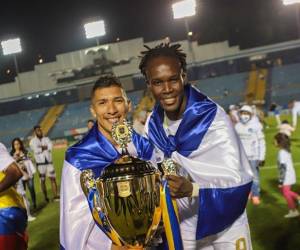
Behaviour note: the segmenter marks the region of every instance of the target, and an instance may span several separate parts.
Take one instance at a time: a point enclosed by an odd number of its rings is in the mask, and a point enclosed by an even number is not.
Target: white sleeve
[[[280,150],[278,154],[278,160],[279,164],[286,164],[287,160],[286,162],[286,155],[284,151],[282,150]]]
[[[38,154],[42,153],[42,149],[41,148],[36,145],[38,144],[36,144],[34,139],[33,139],[30,141],[30,145],[29,145],[34,154]]]
[[[80,177],[81,171],[65,161],[62,172],[61,190],[60,209],[60,243],[64,250],[81,250],[104,249],[110,249],[111,245],[111,241],[109,239],[98,227],[95,223],[92,216],[85,196],[80,185]]]
[[[14,157],[11,157],[6,148],[1,142],[0,145],[0,171],[2,171],[6,170],[7,167],[15,161],[13,158]]]
[[[294,107],[292,110],[292,124],[295,129],[297,125],[297,113],[298,113],[296,109]]]
[[[192,185],[193,185],[193,189],[191,197],[198,197],[199,196],[199,192],[200,186],[199,184],[193,182]]]
[[[51,140],[49,139],[51,138],[46,137],[47,139],[47,147],[49,152],[51,152],[53,148],[53,144]]]
[[[258,143],[258,147],[259,159],[257,160],[263,161],[265,160],[266,148],[265,137],[263,131],[260,129],[258,129],[257,132]]]
[[[33,163],[30,159],[26,159],[28,160],[24,161],[24,165],[25,165],[29,174],[30,172],[33,176],[36,172],[36,168]]]

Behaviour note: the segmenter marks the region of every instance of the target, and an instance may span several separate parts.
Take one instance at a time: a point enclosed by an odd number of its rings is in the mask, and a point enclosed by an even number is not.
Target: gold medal
[[[130,143],[132,139],[132,127],[129,122],[128,123],[125,119],[121,122],[117,122],[113,124],[112,129],[112,137],[117,144],[121,147],[122,151],[125,151],[128,143]]]
[[[161,165],[162,169],[163,169],[164,175],[177,175],[177,165],[171,158],[167,158],[165,159],[164,159]]]

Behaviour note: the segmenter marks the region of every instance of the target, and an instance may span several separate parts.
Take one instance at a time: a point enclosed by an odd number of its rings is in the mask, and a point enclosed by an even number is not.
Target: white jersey
[[[291,185],[296,183],[296,176],[291,155],[291,153],[283,149],[280,149],[278,153],[278,157],[277,162],[278,160],[278,165],[280,173],[280,177],[282,177],[282,181],[281,179],[283,185]]]
[[[292,124],[294,128],[297,126],[297,116],[300,115],[300,101],[296,101],[295,100],[294,105],[291,112],[292,112]]]
[[[222,157],[222,151],[221,151],[215,147],[211,148],[210,140],[217,141],[217,140],[226,141],[223,137],[222,131],[223,127],[230,128],[232,127],[229,118],[221,108],[218,108],[217,114],[215,119],[215,123],[210,127],[207,133],[204,137],[200,148],[193,153],[188,157],[184,157],[177,152],[173,152],[171,158],[179,166],[178,173],[180,175],[188,178],[192,183],[196,183],[200,189],[211,188],[217,185],[222,185],[225,188],[230,185],[239,185],[239,183],[247,183],[251,179],[252,173],[247,159],[244,153],[240,154],[239,164],[246,166],[245,172],[240,173],[242,176],[238,176],[234,167],[230,171],[232,176],[229,176],[227,167],[223,167],[224,163],[223,160],[227,158]],[[181,232],[184,240],[196,240],[196,232],[199,208],[199,197],[184,197],[186,198],[176,199],[178,207]],[[168,121],[168,125],[163,127],[167,135],[175,135],[180,124],[181,120],[175,121]],[[245,225],[248,223],[246,213],[244,213],[234,222],[233,226]],[[156,147],[156,160],[157,162],[161,161],[164,157],[163,153]],[[146,123],[146,135],[148,135],[149,118]],[[216,173],[211,175],[206,175],[206,172],[212,171]],[[234,137],[234,133],[229,128],[229,134]],[[224,178],[223,179],[220,184],[220,177]],[[227,147],[222,142],[222,146]],[[238,150],[239,145],[235,145]],[[201,152],[201,157],[197,156]],[[218,165],[217,169],[216,169],[214,165]],[[229,163],[225,165],[230,165]]]
[[[241,141],[244,148],[246,154],[249,160],[256,160],[263,161],[265,158],[265,154],[266,150],[264,134],[263,133],[261,124],[255,120],[251,120],[245,124],[239,122],[235,125],[235,129]]]
[[[30,145],[30,147],[33,152],[35,160],[37,164],[42,164],[47,162],[48,163],[52,163],[52,150],[53,146],[51,140],[47,137],[42,137],[41,139],[35,136],[35,137],[32,138],[29,145]],[[47,150],[42,150],[42,146],[47,146]]]

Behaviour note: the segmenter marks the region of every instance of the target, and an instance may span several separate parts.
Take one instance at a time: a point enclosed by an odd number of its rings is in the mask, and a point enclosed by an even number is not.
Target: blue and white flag
[[[95,177],[99,177],[102,170],[120,157],[120,153],[99,131],[96,124],[86,137],[67,150],[66,157],[62,173],[61,189],[60,212],[60,241],[61,249],[68,250],[83,250],[110,249],[112,243],[109,239],[94,222],[87,200],[81,188],[80,179],[80,175],[83,170],[88,169],[93,170]],[[153,152],[153,148],[146,139],[133,132],[132,142],[128,146],[129,155],[145,160],[150,160]]]
[[[166,158],[170,158],[181,167],[181,172],[200,186],[199,197],[195,198],[189,198],[177,199],[181,228],[181,232],[187,235],[193,235],[192,238],[198,240],[203,238],[220,232],[232,225],[244,212],[251,186],[252,180],[252,174],[250,166],[232,125],[223,109],[192,86],[187,84],[184,91],[187,97],[187,105],[181,121],[173,134],[167,132],[163,125],[165,115],[163,109],[157,104],[146,124],[146,134],[149,139],[162,153]]]

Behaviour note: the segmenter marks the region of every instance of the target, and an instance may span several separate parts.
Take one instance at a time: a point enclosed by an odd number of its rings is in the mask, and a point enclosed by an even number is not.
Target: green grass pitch
[[[273,145],[273,137],[277,131],[274,118],[267,118],[265,131],[267,146],[267,154],[265,167],[262,167],[260,172],[262,193],[262,204],[256,207],[249,203],[247,208],[252,239],[253,250],[295,250],[300,249],[300,218],[286,219],[282,216],[287,213],[287,206],[285,201],[279,191],[277,184],[277,177],[276,160],[277,150]],[[55,250],[59,249],[59,202],[51,202],[47,205],[44,201],[40,190],[38,177],[36,175],[35,180],[37,195],[38,209],[35,215],[38,218],[34,221],[29,223],[28,232],[29,230],[29,250]],[[298,182],[293,189],[300,192],[300,121],[298,128],[292,137],[292,153],[298,178],[297,179]],[[54,159],[58,180],[60,182],[61,171],[64,157],[64,150],[58,149],[54,151]],[[49,198],[52,194],[50,189],[49,190]],[[50,188],[50,184],[48,181],[47,185]],[[282,118],[287,118],[290,120],[289,116]]]

